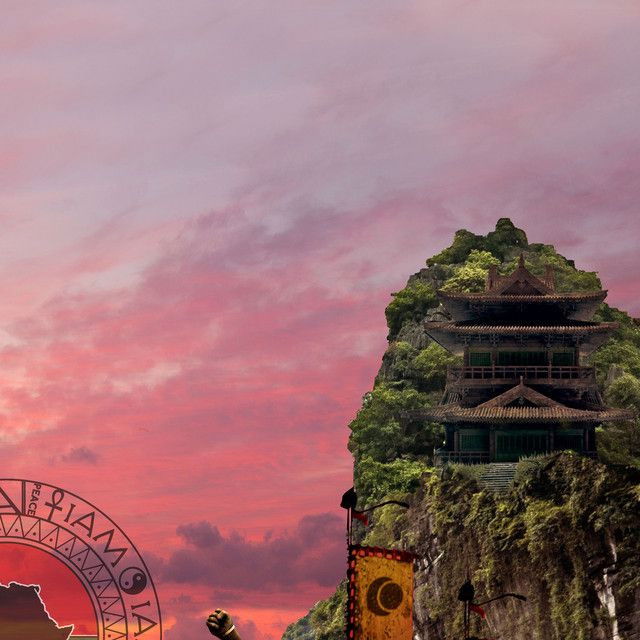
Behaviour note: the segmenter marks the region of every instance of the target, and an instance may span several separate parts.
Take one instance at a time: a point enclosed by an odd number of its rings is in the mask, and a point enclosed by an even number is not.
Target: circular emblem
[[[388,577],[381,577],[374,580],[369,586],[367,590],[367,608],[376,615],[386,616],[399,607],[403,599],[403,592],[401,586]]]
[[[131,541],[118,526],[99,509],[71,492],[44,483],[26,480],[7,479],[0,481],[0,543],[18,543],[36,547],[55,557],[71,569],[79,579],[92,602],[96,615],[99,640],[162,640],[161,615],[156,591],[145,563]]]

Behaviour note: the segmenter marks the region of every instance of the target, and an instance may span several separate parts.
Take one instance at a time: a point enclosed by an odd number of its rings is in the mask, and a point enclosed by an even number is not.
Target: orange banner
[[[369,547],[351,546],[349,550],[349,597],[347,627],[347,637],[351,640],[412,640],[413,632],[412,616],[413,608],[413,555],[405,552]]]

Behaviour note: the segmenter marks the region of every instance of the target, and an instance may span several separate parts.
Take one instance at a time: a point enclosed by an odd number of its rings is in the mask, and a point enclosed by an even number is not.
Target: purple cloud
[[[82,463],[95,465],[98,461],[100,457],[98,453],[84,446],[80,446],[69,450],[68,452],[61,455],[60,458],[63,462],[72,463]]]
[[[275,535],[267,535],[258,541],[252,541],[235,531],[224,537],[216,527],[207,522],[194,523],[178,527],[177,532],[189,547],[173,552],[166,564],[162,576],[164,580],[182,583],[198,583],[212,585],[221,590],[234,589],[268,591],[285,588],[302,583],[313,583],[327,587],[337,584],[345,571],[344,524],[340,518],[331,514],[318,514],[302,516],[294,532]]]

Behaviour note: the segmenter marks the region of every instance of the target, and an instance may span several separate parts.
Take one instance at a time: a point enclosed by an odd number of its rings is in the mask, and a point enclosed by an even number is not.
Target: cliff
[[[526,594],[529,602],[503,601],[486,607],[494,636],[513,639],[568,640],[628,640],[640,636],[640,427],[637,421],[603,426],[598,431],[598,462],[568,452],[521,461],[511,490],[498,495],[483,489],[477,482],[478,468],[450,464],[443,472],[432,467],[432,451],[442,440],[442,426],[411,419],[411,410],[437,404],[444,387],[446,366],[456,360],[427,337],[422,327],[423,319],[444,317],[434,292],[439,288],[458,291],[482,291],[489,266],[494,263],[502,273],[511,272],[520,253],[524,253],[527,267],[536,275],[543,275],[546,263],[554,265],[558,291],[596,290],[602,287],[596,273],[581,271],[549,245],[529,243],[526,234],[507,219],[500,219],[494,231],[482,237],[463,230],[457,232],[452,245],[427,261],[426,267],[409,278],[406,288],[395,294],[386,310],[389,344],[372,390],[364,395],[362,407],[351,424],[350,450],[354,456],[354,476],[360,508],[390,497],[400,498],[412,504],[407,512],[393,506],[378,511],[371,527],[358,533],[361,543],[413,550],[422,558],[417,564],[414,613],[416,638],[429,640],[460,637],[462,612],[455,597],[468,572],[482,600],[508,590]],[[609,405],[640,410],[640,328],[628,314],[602,303],[596,319],[620,322],[614,337],[590,357]],[[287,628],[282,640],[341,640],[345,597],[343,584],[330,599],[318,603],[306,617]]]

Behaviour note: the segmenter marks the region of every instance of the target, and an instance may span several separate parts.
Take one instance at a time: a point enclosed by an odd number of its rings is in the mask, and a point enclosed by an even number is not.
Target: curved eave
[[[591,319],[602,301],[606,298],[607,291],[603,290],[594,292],[538,295],[501,295],[493,293],[478,293],[474,294],[442,291],[436,292],[440,301],[454,321],[462,321],[489,316],[498,312],[502,313],[510,308],[515,312],[524,314],[538,310],[557,308],[570,320],[587,321]]]
[[[581,350],[584,355],[590,354],[603,344],[614,330],[618,327],[618,323],[603,323],[595,325],[535,326],[512,326],[459,324],[448,322],[427,322],[424,326],[427,334],[435,341],[450,352],[457,354],[462,354],[464,350],[464,344],[475,338],[485,344],[487,336],[497,336],[509,343],[509,338],[517,339],[522,336],[528,337],[563,336],[571,340],[577,338]]]
[[[438,422],[449,423],[453,422],[478,423],[551,423],[567,422],[596,423],[630,420],[635,417],[634,412],[620,409],[610,409],[599,411],[589,411],[569,408],[523,407],[504,407],[480,409],[441,406],[425,412],[425,417]]]
[[[591,325],[508,325],[474,324],[459,324],[447,322],[445,323],[438,322],[434,323],[424,323],[428,331],[433,330],[446,333],[466,335],[472,334],[495,335],[565,335],[569,336],[608,333],[618,328],[619,323],[615,322],[609,323],[599,323]]]
[[[547,303],[552,304],[560,302],[584,302],[603,301],[607,295],[607,290],[603,290],[591,292],[559,293],[540,295],[505,295],[486,293],[475,293],[453,292],[438,290],[437,295],[442,300],[448,299],[461,301],[497,303],[507,302],[522,303]]]

